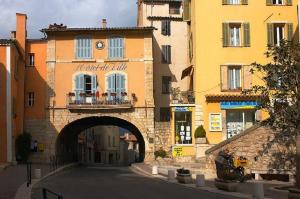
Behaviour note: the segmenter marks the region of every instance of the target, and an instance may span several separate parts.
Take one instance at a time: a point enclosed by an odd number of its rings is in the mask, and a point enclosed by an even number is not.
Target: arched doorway
[[[56,156],[60,158],[61,161],[65,163],[68,162],[78,162],[78,135],[85,130],[97,126],[116,126],[125,129],[133,134],[136,138],[138,143],[139,151],[139,157],[138,161],[143,163],[145,156],[145,141],[140,129],[135,125],[123,119],[118,118],[109,116],[97,116],[93,117],[88,117],[76,120],[70,123],[63,128],[59,134],[56,141]]]

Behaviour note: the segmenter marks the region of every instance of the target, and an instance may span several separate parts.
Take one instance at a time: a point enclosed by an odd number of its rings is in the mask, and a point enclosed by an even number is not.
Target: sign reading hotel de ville
[[[100,71],[125,71],[127,69],[127,65],[124,63],[100,63],[102,64],[89,65],[85,64],[81,64],[77,66],[76,71],[95,71],[93,72]]]

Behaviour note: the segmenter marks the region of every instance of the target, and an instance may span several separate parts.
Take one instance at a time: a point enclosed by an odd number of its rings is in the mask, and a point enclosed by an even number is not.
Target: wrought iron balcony
[[[170,96],[171,100],[171,104],[195,104],[195,98],[194,91],[181,91],[174,89],[173,88]]]
[[[71,92],[67,94],[66,99],[66,104],[68,109],[115,109],[132,108],[137,100],[136,94],[132,93],[130,94],[126,92],[119,93],[119,94],[110,92],[100,94],[99,92],[93,93],[87,94],[89,93],[75,93]]]

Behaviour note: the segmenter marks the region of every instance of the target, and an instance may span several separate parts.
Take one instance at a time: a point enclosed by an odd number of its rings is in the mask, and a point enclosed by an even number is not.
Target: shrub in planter
[[[158,150],[154,152],[155,158],[156,160],[157,158],[158,157],[164,158],[167,157],[167,152],[165,150],[161,149]]]
[[[195,136],[196,142],[196,143],[205,144],[206,142],[206,132],[203,126],[204,125],[199,126],[195,131],[194,138]]]
[[[192,183],[192,179],[191,175],[190,170],[189,170],[182,168],[181,169],[177,169],[177,181],[180,183],[188,184]]]
[[[27,162],[28,158],[30,154],[31,148],[30,149],[31,143],[31,134],[27,133],[25,133],[18,135],[18,137],[16,139],[16,153],[17,159],[19,162],[23,162],[23,163]]]

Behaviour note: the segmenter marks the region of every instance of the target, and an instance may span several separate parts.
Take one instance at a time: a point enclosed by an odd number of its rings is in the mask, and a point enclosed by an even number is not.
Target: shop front
[[[195,155],[194,140],[194,132],[193,119],[194,107],[188,106],[179,106],[175,107],[172,107],[172,139],[173,146],[172,149],[173,156],[176,157],[191,156]]]
[[[207,96],[207,115],[204,122],[207,130],[207,135],[209,143],[216,144],[222,141],[230,138],[240,133],[254,125],[256,122],[261,120],[262,116],[262,112],[259,110],[257,110],[258,104],[258,96],[247,96],[247,98],[243,96]]]

